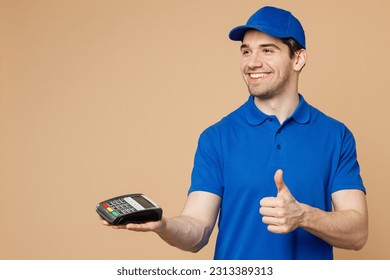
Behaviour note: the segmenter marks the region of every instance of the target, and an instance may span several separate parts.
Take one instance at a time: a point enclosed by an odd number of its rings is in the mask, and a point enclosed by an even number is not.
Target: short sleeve
[[[343,136],[340,152],[340,155],[336,172],[334,179],[332,183],[332,193],[340,190],[349,189],[358,189],[366,192],[362,179],[360,175],[360,168],[357,159],[356,147],[356,143],[354,138],[352,134],[348,129],[349,128],[344,127],[345,129]]]
[[[218,142],[217,137],[213,136],[208,130],[204,131],[199,138],[198,145],[195,155],[194,162],[191,179],[191,185],[188,193],[196,191],[204,191],[212,193],[222,197],[223,193],[223,179],[222,172],[221,155],[217,146]]]

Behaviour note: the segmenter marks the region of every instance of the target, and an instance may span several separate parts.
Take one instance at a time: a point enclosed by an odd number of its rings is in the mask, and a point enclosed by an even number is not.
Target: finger
[[[275,184],[277,188],[278,192],[279,193],[286,189],[287,189],[287,187],[283,179],[283,171],[280,169],[278,169],[275,173],[274,178]]]
[[[286,216],[286,212],[285,209],[276,207],[262,207],[259,209],[259,213],[264,216],[279,218],[283,218]]]
[[[274,217],[270,217],[266,216],[262,218],[262,222],[265,224],[270,225],[279,225],[278,219]]]
[[[126,226],[124,225],[112,225],[112,228],[115,229],[126,229]]]
[[[149,222],[141,224],[138,224],[130,223],[126,225],[126,229],[135,231],[146,232],[153,231],[158,227],[161,225],[161,221],[157,221],[155,222]]]
[[[102,220],[101,223],[105,226],[111,226],[111,224],[104,220]]]
[[[272,217],[263,217],[263,223],[267,225],[267,229],[269,232],[281,234],[290,232],[289,227],[284,223],[283,219],[276,218]]]
[[[146,231],[150,231],[149,227],[144,224],[140,224],[128,223],[130,224],[126,224],[125,228],[128,230],[137,231],[145,232]]]
[[[278,200],[274,197],[264,197],[264,198],[260,200],[260,206],[265,207],[277,207],[278,205]]]
[[[274,207],[260,207],[259,212],[262,216],[275,217],[276,217],[277,213],[277,212]]]
[[[288,233],[288,230],[284,227],[286,226],[282,226],[270,224],[269,226],[268,224],[267,230],[270,232],[280,234]]]

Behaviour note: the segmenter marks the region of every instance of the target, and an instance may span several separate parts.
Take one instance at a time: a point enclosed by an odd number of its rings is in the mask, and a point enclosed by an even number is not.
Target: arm
[[[203,248],[208,242],[218,216],[221,199],[219,196],[206,192],[197,191],[191,193],[188,197],[185,206],[181,215],[173,218],[162,218],[162,220],[155,222],[150,222],[143,224],[129,224],[121,226],[112,226],[116,229],[125,229],[133,231],[150,232],[155,232],[165,241],[171,245],[186,251],[196,252]],[[110,225],[106,222],[103,222],[104,225]]]
[[[368,235],[368,215],[365,195],[363,191],[357,190],[343,190],[334,193],[332,197],[334,208],[334,212],[327,212],[302,204],[304,211],[301,227],[336,247],[347,249],[360,250],[366,243]]]
[[[268,224],[268,230],[275,233],[288,233],[299,227],[304,229],[327,242],[333,246],[341,248],[359,250],[364,246],[367,240],[368,232],[368,217],[365,194],[359,190],[346,190],[335,192],[332,196],[334,208],[334,212],[327,212],[296,201],[288,189],[283,180],[281,170],[275,173],[275,182],[278,189],[278,196],[265,198],[260,201],[260,212],[263,216],[263,222]]]

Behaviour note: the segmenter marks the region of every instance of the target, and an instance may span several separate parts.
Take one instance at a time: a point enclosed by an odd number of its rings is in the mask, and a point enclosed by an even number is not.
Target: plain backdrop
[[[155,234],[115,230],[101,226],[94,206],[104,199],[121,194],[143,192],[161,205],[167,217],[179,216],[186,198],[198,136],[201,132],[246,101],[248,93],[239,71],[239,43],[230,41],[227,35],[231,28],[243,24],[254,11],[265,5],[274,5],[290,10],[301,20],[306,32],[309,60],[301,76],[300,91],[309,103],[344,123],[352,130],[357,142],[358,156],[369,204],[370,233],[367,245],[360,252],[335,249],[336,259],[390,259],[389,186],[388,180],[390,161],[389,96],[390,2],[385,0],[357,1],[347,0],[310,1],[174,0],[114,0],[0,0],[0,259],[211,259],[213,255],[216,229],[208,246],[196,254],[183,252],[166,244]]]

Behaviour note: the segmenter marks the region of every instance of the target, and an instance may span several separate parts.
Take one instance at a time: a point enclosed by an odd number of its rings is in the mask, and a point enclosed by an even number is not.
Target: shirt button
[[[271,122],[273,121],[272,117],[268,117],[267,120]]]
[[[279,151],[281,149],[281,145],[279,144],[277,144],[276,147]]]

